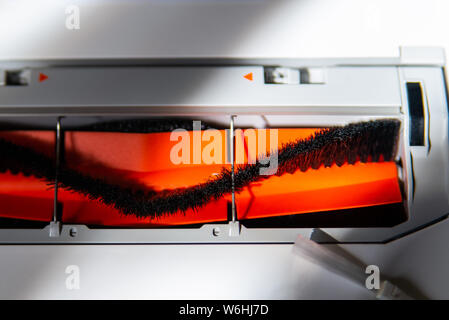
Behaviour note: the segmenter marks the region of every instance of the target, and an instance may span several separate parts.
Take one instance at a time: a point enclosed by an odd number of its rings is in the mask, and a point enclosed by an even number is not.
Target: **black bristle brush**
[[[83,131],[106,132],[136,133],[147,133],[170,132],[180,128],[190,131],[194,130],[193,125],[193,119],[155,119],[151,119],[126,119],[103,121],[88,125],[80,126],[70,129],[73,131]],[[216,123],[213,127],[212,125],[201,120],[200,129],[205,130],[213,128],[218,129]]]
[[[390,161],[394,157],[399,133],[400,121],[392,119],[385,119],[358,123],[324,129],[307,139],[300,140],[283,145],[276,153],[272,153],[269,157],[278,156],[278,168],[276,174],[292,173],[298,170],[304,171],[310,168],[316,169],[323,165],[328,167],[335,163],[338,167],[346,163],[354,164],[357,160],[364,162],[370,161],[377,162],[381,156],[385,161]],[[80,193],[92,200],[97,200],[114,207],[126,215],[133,215],[137,217],[157,218],[162,216],[199,208],[210,202],[232,192],[232,171],[224,167],[220,174],[206,182],[190,187],[159,191],[127,188],[109,183],[102,179],[94,178],[61,165],[58,175],[59,187]],[[0,139],[0,172],[21,173],[43,179],[50,184],[54,183],[55,169],[54,161],[47,157],[27,148]],[[270,176],[260,175],[260,169],[264,167],[266,162],[262,160],[252,164],[247,164],[236,167],[234,174],[234,187],[236,192],[240,191],[251,183],[265,179]]]

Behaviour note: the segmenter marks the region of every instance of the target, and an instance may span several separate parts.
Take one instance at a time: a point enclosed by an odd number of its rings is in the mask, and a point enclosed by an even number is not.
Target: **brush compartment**
[[[191,187],[214,179],[225,169],[230,171],[229,132],[226,128],[226,118],[202,119],[177,118],[163,119],[138,119],[142,122],[127,122],[119,118],[66,117],[62,121],[62,150],[61,158],[64,165],[87,176],[126,188],[148,192],[164,192]],[[391,161],[358,163],[309,169],[304,172],[300,170],[254,182],[238,191],[235,196],[237,218],[246,228],[354,227],[390,227],[407,219],[396,163]],[[156,217],[137,217],[132,214],[125,215],[120,209],[78,192],[70,191],[60,187],[58,191],[58,217],[62,223],[87,225],[92,228],[104,227],[147,228],[170,227],[196,227],[209,223],[225,223],[230,220],[231,193],[227,192],[203,206],[160,215]],[[33,221],[40,223],[51,221],[53,216],[54,188],[47,182],[37,178],[7,171],[0,174],[0,196],[3,200],[0,209],[3,226],[11,223],[15,226]],[[270,129],[251,128],[245,127],[245,122],[258,123],[248,116],[236,118],[235,145],[235,167],[255,161],[261,153],[266,155],[274,146],[281,148],[284,144],[301,139],[307,139],[323,128],[318,127],[299,128],[281,127],[275,128],[277,144],[273,144]],[[48,117],[29,123],[31,119],[17,118],[4,123],[0,138],[43,154],[55,161],[55,132],[51,129],[56,119]],[[179,136],[166,131],[174,127],[185,128],[187,147],[181,151]],[[195,133],[189,121],[202,120],[202,130]],[[219,128],[211,132],[210,127]]]

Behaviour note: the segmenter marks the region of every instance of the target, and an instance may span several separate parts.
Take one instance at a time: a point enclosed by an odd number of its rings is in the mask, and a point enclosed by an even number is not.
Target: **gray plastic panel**
[[[397,70],[393,67],[329,67],[324,70],[327,79],[325,84],[284,85],[264,84],[263,67],[249,67],[81,67],[32,69],[31,82],[28,86],[0,86],[0,113],[5,112],[29,113],[38,112],[42,109],[62,113],[67,111],[71,113],[110,112],[118,113],[135,112],[140,108],[144,108],[145,113],[206,113],[221,112],[246,113],[250,112],[285,113],[313,112],[313,107],[322,112],[340,112],[336,108],[344,108],[348,113],[352,111],[364,113],[370,112],[375,113],[397,113],[401,102]],[[38,82],[39,73],[45,73],[49,78],[42,82]],[[254,81],[246,80],[243,75],[253,72]]]

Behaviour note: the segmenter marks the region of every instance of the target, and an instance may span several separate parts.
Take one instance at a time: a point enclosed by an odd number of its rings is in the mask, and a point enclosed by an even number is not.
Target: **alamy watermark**
[[[75,265],[68,265],[65,270],[65,273],[69,276],[67,276],[65,281],[66,289],[71,290],[79,290],[80,288],[80,270],[79,266]]]
[[[366,278],[365,283],[365,285],[367,289],[371,290],[376,289],[374,290],[379,290],[380,288],[380,270],[378,266],[374,265],[368,265],[365,270],[365,273],[370,275]]]
[[[79,6],[75,5],[68,5],[65,9],[66,18],[65,23],[65,27],[69,30],[79,30],[80,28],[80,10]]]
[[[169,140],[178,142],[173,145],[170,151],[170,159],[173,164],[230,164],[231,160],[230,156],[231,152],[230,147],[230,130],[221,130],[211,129],[201,130],[201,121],[193,121],[193,131],[189,131],[179,128],[171,132]],[[235,140],[234,151],[234,164],[255,164],[257,161],[263,165],[259,171],[259,175],[272,175],[276,173],[278,168],[278,129],[236,129],[234,132]]]

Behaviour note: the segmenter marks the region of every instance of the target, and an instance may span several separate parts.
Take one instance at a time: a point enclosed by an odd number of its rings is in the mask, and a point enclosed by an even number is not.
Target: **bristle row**
[[[276,174],[279,176],[285,173],[293,173],[298,170],[305,171],[310,168],[317,169],[321,166],[329,167],[334,164],[340,166],[346,163],[354,164],[357,161],[365,162],[369,161],[376,162],[381,158],[385,161],[390,161],[394,155],[400,124],[398,120],[379,120],[352,124],[342,127],[335,127],[322,130],[310,138],[296,141],[283,145],[276,154],[271,154],[270,158],[277,156],[278,166]],[[254,164],[243,165],[238,167],[235,176],[235,184],[236,190],[240,190],[250,183],[263,178],[259,173],[268,161],[259,161]]]
[[[394,155],[399,126],[399,122],[394,120],[384,120],[353,124],[343,127],[338,127],[322,130],[312,139],[305,140],[301,142],[287,145],[282,148],[278,154],[279,168],[278,174],[291,173],[299,169],[304,172],[309,168],[317,169],[322,165],[328,167],[335,163],[338,167],[346,163],[353,164],[358,160],[365,162],[369,161],[376,162],[381,158],[385,161],[390,161]]]
[[[107,132],[137,133],[148,133],[171,132],[177,129],[182,128],[189,131],[193,130],[193,121],[188,119],[178,119],[132,119],[101,122],[83,126],[71,129],[71,130],[82,131]],[[206,130],[212,128],[208,123],[201,121],[201,130]]]

